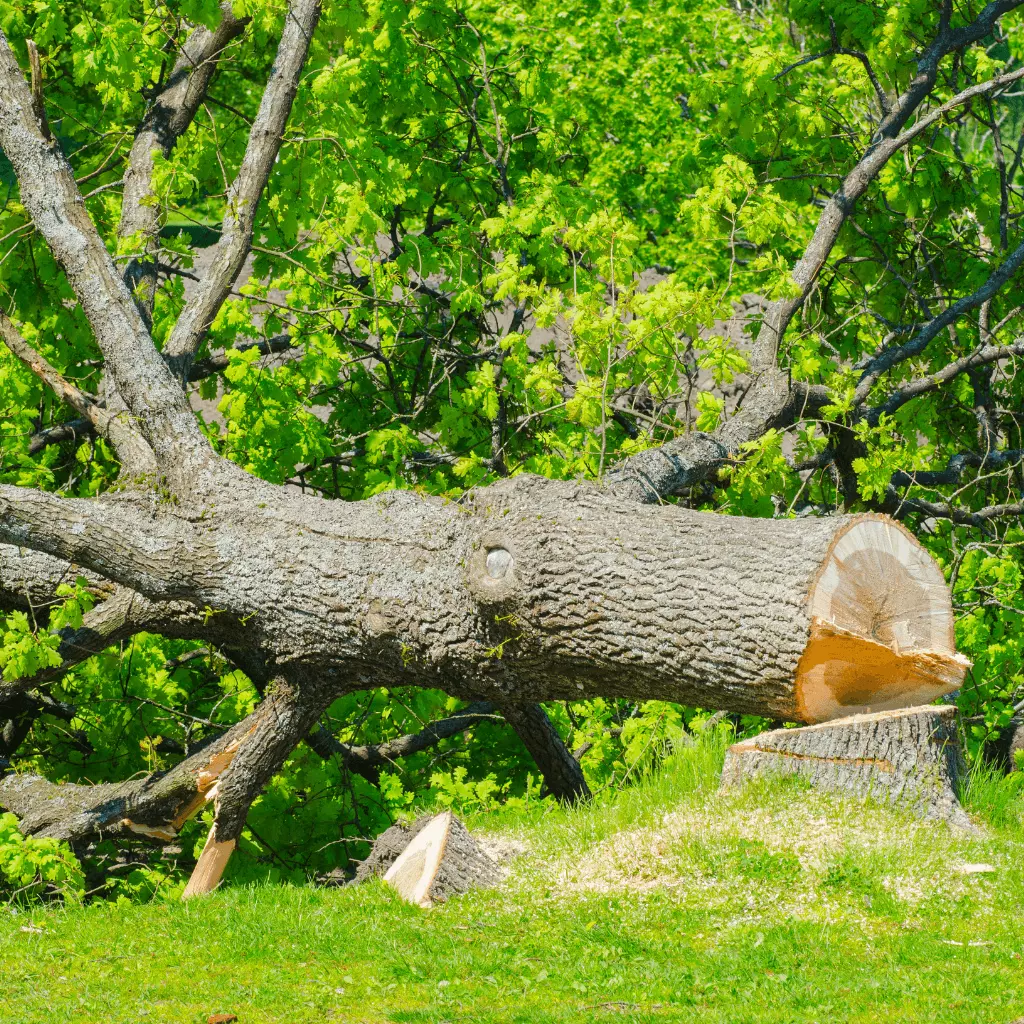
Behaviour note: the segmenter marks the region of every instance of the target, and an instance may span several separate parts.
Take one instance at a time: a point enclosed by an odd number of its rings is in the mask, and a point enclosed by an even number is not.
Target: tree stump
[[[411,825],[397,824],[386,830],[376,841],[369,855],[358,868],[354,882],[358,883],[380,876],[407,901],[426,908],[477,887],[493,886],[500,881],[501,875],[493,861],[482,852],[465,827],[449,810],[435,816],[423,816]]]
[[[948,705],[916,707],[866,714],[801,728],[773,730],[733,745],[727,753],[722,773],[722,789],[727,789],[753,778],[776,774],[798,775],[816,787],[859,797],[871,797],[908,810],[921,817],[939,819],[964,828],[973,827],[957,796],[957,785],[965,770],[957,732],[957,708]]]

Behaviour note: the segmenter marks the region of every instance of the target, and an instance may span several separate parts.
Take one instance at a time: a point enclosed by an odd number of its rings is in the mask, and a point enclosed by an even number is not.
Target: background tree
[[[450,665],[434,679],[385,607],[369,609],[361,630],[379,638],[378,660],[341,682],[320,662],[313,681],[280,674],[305,609],[292,584],[256,575],[230,612],[203,568],[181,571],[203,538],[203,513],[187,514],[189,535],[152,533],[162,514],[201,506],[214,474],[229,482],[246,528],[302,558],[297,533],[342,513],[299,511],[302,492],[346,503],[403,490],[465,503],[473,488],[530,473],[561,480],[596,479],[624,500],[779,519],[867,509],[899,517],[939,560],[955,590],[959,647],[975,661],[960,698],[979,743],[1008,721],[1020,692],[1021,315],[1013,277],[1024,257],[1019,231],[1023,150],[1019,4],[845,3],[723,8],[710,4],[332,4],[304,3],[55,4],[37,12],[0,4],[3,177],[0,390],[4,419],[0,540],[0,591],[5,610],[2,756],[57,781],[109,782],[169,766],[168,801],[198,790],[190,756],[204,742],[222,750],[283,710],[296,689],[319,694],[294,717],[292,733],[310,735],[250,814],[240,871],[319,871],[346,860],[344,837],[369,834],[428,784],[453,800],[538,795],[516,726],[564,796],[587,785],[537,705],[461,704],[445,692],[475,696]],[[547,709],[593,786],[621,777],[696,712],[649,687],[619,698],[607,684]],[[481,646],[500,675],[523,636],[510,612]],[[240,816],[288,751],[271,752],[235,794]],[[296,502],[261,526],[259,510],[284,499],[255,480],[283,486]],[[298,805],[308,827],[300,849],[280,809]],[[57,502],[26,489],[107,503]],[[372,507],[403,515],[401,495]],[[117,276],[132,290],[130,309],[118,299]],[[115,851],[87,835],[99,860]],[[229,474],[216,455],[251,474]]]

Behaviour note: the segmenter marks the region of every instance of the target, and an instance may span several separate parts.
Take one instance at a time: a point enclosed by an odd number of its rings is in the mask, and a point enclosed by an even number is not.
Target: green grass
[[[160,1022],[187,1024],[230,1011],[248,1022],[428,1022],[699,1021],[703,1024],[890,1022],[1004,1024],[1024,1014],[1024,843],[1019,792],[983,772],[972,779],[967,802],[992,822],[975,836],[904,818],[883,809],[832,800],[792,784],[765,784],[723,797],[714,790],[722,750],[706,744],[676,755],[660,774],[581,810],[543,809],[476,817],[469,824],[524,847],[503,888],[470,894],[427,912],[405,905],[380,884],[337,890],[266,886],[230,889],[191,903],[114,904],[4,912],[0,918],[0,1020],[2,1024]],[[957,868],[981,861],[996,868],[991,873],[963,874]]]

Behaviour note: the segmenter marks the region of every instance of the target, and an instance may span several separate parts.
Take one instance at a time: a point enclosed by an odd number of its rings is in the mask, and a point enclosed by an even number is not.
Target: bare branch
[[[885,413],[890,414],[916,397],[937,389],[960,374],[971,371],[979,367],[1007,358],[1024,355],[1024,339],[1019,339],[1008,345],[986,345],[963,357],[954,361],[932,374],[912,380],[898,389],[881,405],[869,411],[867,418],[869,423],[876,425],[881,414]]]
[[[886,513],[898,519],[902,519],[911,514],[918,514],[927,518],[948,519],[959,525],[981,528],[988,526],[993,520],[1003,518],[1018,518],[1024,515],[1024,502],[1010,503],[988,506],[973,512],[946,503],[933,502],[918,498],[905,497],[898,492],[894,486],[889,486],[883,508]]]
[[[0,310],[0,337],[13,354],[63,401],[88,420],[99,433],[105,435],[109,427],[109,418],[104,410],[98,406],[94,398],[84,393],[68,381],[39,353],[27,343],[4,312]]]
[[[494,702],[476,702],[448,717],[430,723],[420,731],[377,744],[355,745],[337,741],[324,726],[318,726],[307,739],[308,745],[324,759],[338,757],[349,770],[377,784],[381,770],[393,764],[398,758],[407,757],[435,746],[444,739],[450,738],[485,720],[503,721]]]
[[[204,277],[183,310],[164,349],[165,355],[182,380],[188,379],[190,366],[205,334],[228,295],[249,254],[257,209],[278,153],[311,41],[320,16],[320,0],[291,0],[272,70],[261,100],[260,108],[251,130],[247,149],[235,180],[229,189],[221,236]]]
[[[82,415],[87,428],[77,434],[95,432],[110,440],[124,461],[130,460],[133,465],[146,465],[151,454],[148,444],[135,429],[128,415],[113,417],[99,405],[94,397],[86,394],[68,381],[39,353],[29,346],[6,315],[0,310],[0,337],[15,356],[20,360],[61,399]],[[33,448],[35,436],[30,443],[30,454],[41,449],[44,445]],[[65,440],[68,436],[59,437],[54,439]],[[70,437],[77,436],[72,429]]]
[[[885,349],[866,366],[854,395],[854,404],[862,404],[867,398],[872,387],[882,374],[899,363],[920,353],[943,329],[952,324],[963,314],[980,306],[994,296],[1013,276],[1024,263],[1024,243],[1021,243],[978,289],[949,306],[918,331],[914,337],[903,345]]]
[[[959,483],[964,470],[969,467],[980,469],[1010,467],[1019,466],[1024,458],[1024,450],[1016,449],[1008,449],[983,453],[963,452],[949,458],[945,470],[916,471],[908,473],[901,471],[894,473],[891,482],[895,487],[955,485]]]
[[[937,79],[939,64],[945,56],[982,39],[990,33],[999,18],[1020,6],[1024,0],[992,0],[970,24],[954,29],[942,27],[937,38],[917,60],[917,73],[882,121],[870,146],[823,209],[813,236],[793,270],[792,279],[799,289],[797,296],[777,300],[766,310],[754,353],[754,367],[760,368],[774,365],[779,345],[788,325],[807,297],[813,283],[835,245],[843,224],[856,203],[893,154],[955,107],[977,96],[993,92],[1024,76],[1024,70],[1005,75],[966,90],[938,108],[901,136],[901,130],[931,91]]]

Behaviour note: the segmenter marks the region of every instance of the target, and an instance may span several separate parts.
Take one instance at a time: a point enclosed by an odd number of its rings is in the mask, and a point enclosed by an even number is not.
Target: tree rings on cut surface
[[[812,723],[853,715],[924,704],[959,687],[970,662],[954,650],[954,619],[950,595],[941,570],[928,553],[902,526],[884,517],[865,516],[857,519],[837,533],[809,593],[810,638],[797,667],[795,694],[800,719]]]
[[[476,887],[493,886],[500,880],[500,873],[492,860],[482,852],[465,827],[449,810],[435,816],[421,818],[410,826],[398,824],[388,829],[379,837],[369,855],[357,871],[356,883],[379,875],[408,902],[425,908]]]

